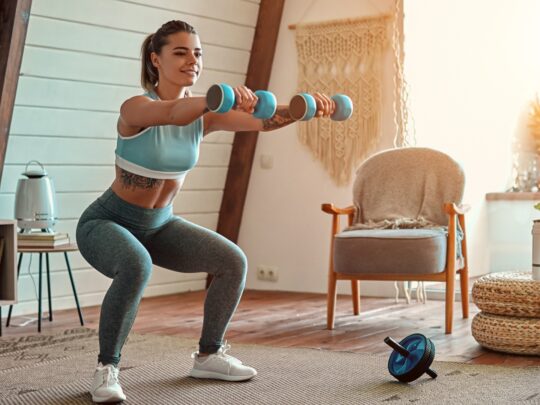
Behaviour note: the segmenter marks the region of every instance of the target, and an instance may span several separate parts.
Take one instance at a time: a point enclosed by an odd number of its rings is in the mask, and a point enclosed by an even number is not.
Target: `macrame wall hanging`
[[[359,162],[365,158],[377,143],[380,133],[382,94],[382,55],[387,43],[387,28],[390,17],[385,15],[377,17],[327,21],[319,23],[296,24],[296,41],[298,56],[298,91],[310,93],[320,92],[331,96],[337,93],[347,94],[353,100],[354,112],[349,120],[340,122],[327,119],[313,119],[298,126],[300,141],[308,147],[338,185],[346,185],[350,183],[352,173]]]

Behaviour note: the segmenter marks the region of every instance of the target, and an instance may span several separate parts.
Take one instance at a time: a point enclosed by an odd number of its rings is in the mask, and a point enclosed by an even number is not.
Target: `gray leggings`
[[[226,329],[239,302],[244,288],[247,269],[247,258],[238,246],[221,235],[172,214],[172,206],[152,209],[143,208],[124,201],[109,188],[82,213],[76,231],[76,240],[82,256],[98,271],[113,280],[103,300],[99,325],[99,340],[100,352],[97,361],[117,366],[120,361],[121,350],[134,322],[143,293],[152,273],[152,264],[175,271],[188,273],[205,272],[214,276],[204,302],[204,318],[199,348],[201,352],[214,353],[221,347]]]

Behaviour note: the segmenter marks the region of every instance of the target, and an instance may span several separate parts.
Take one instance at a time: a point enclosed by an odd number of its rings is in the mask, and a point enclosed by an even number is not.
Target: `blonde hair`
[[[152,64],[151,57],[152,52],[160,54],[162,47],[168,43],[167,37],[178,32],[186,32],[192,34],[197,34],[194,27],[185,22],[178,20],[172,20],[162,25],[155,33],[154,33],[147,36],[143,42],[141,48],[142,65],[141,74],[141,84],[144,89],[148,91],[153,91],[158,81],[159,76],[157,68]]]

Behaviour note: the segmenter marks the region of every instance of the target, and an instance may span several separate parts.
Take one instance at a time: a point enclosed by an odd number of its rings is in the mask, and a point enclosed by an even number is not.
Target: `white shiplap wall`
[[[59,218],[56,230],[69,233],[74,238],[77,221],[82,211],[110,185],[114,177],[115,128],[120,105],[125,99],[142,92],[139,85],[140,65],[140,46],[145,36],[167,21],[174,19],[185,20],[195,27],[199,34],[204,48],[204,71],[192,92],[201,96],[212,83],[223,82],[233,85],[244,84],[259,7],[258,0],[33,0],[0,192],[0,218],[13,218],[14,194],[20,174],[29,160],[36,159],[44,165],[56,187]],[[183,189],[174,202],[174,212],[196,223],[215,230],[217,223],[233,138],[233,133],[220,132],[209,135],[203,142],[199,162],[187,178]],[[110,283],[109,279],[92,269],[79,253],[71,254],[71,262],[80,301],[83,306],[100,304]],[[144,296],[167,294],[203,288],[206,274],[181,274],[156,267]],[[74,302],[62,255],[55,254],[51,256],[53,309],[74,308]],[[28,254],[22,264],[19,285],[19,302],[14,308],[14,315],[37,312],[36,295],[28,269],[36,276],[38,260],[36,254],[30,267]]]

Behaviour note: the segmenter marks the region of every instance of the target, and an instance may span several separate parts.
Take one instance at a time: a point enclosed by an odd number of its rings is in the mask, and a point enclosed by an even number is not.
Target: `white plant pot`
[[[534,220],[532,231],[532,244],[533,242],[532,251],[532,279],[535,280],[540,281],[540,220]]]

